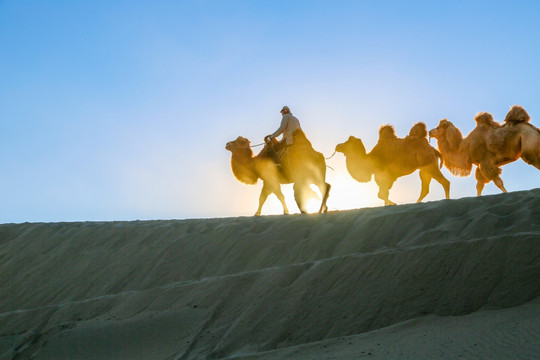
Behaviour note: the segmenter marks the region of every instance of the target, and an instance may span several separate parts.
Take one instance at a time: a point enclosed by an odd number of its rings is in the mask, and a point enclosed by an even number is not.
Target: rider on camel
[[[292,114],[288,106],[284,106],[281,110],[282,118],[280,126],[274,133],[266,136],[265,138],[265,142],[268,142],[280,135],[283,134],[282,140],[276,145],[274,150],[278,158],[282,158],[288,152],[288,148],[293,144],[294,140],[294,134],[297,130],[301,130],[300,124],[298,119],[294,116]]]

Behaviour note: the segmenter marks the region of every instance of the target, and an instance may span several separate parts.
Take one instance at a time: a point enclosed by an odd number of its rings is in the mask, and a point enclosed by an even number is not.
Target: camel
[[[410,174],[418,168],[422,185],[420,195],[417,202],[421,202],[429,192],[429,184],[433,178],[442,185],[447,199],[449,199],[450,183],[442,174],[439,168],[438,160],[442,158],[441,154],[428,144],[426,124],[419,122],[411,128],[409,135],[404,138],[398,138],[395,134],[394,128],[390,125],[382,126],[379,131],[379,141],[369,154],[367,153],[361,140],[352,136],[344,143],[336,145],[336,151],[344,154],[346,158],[346,165],[351,177],[360,182],[369,182],[373,175],[379,188],[378,197],[384,201],[385,205],[396,205],[389,198],[389,192],[397,178]]]
[[[318,213],[326,212],[328,208],[326,204],[331,186],[325,181],[326,171],[326,163],[323,155],[312,148],[311,144],[302,131],[298,130],[294,136],[294,142],[277,163],[272,149],[278,144],[276,139],[267,142],[259,154],[254,156],[249,139],[239,136],[236,140],[226,143],[226,149],[232,152],[231,165],[234,176],[242,183],[252,185],[256,183],[260,177],[263,182],[263,187],[260,194],[258,208],[255,215],[260,216],[263,205],[270,194],[274,193],[282,204],[284,214],[289,214],[280,185],[293,183],[294,197],[301,213],[307,213],[306,202],[312,196],[317,195],[310,187],[310,183],[318,186],[322,196],[322,202]]]
[[[521,157],[525,162],[540,169],[540,130],[528,122],[530,118],[527,112],[520,106],[514,105],[507,114],[503,125],[494,120],[492,114],[485,112],[480,112],[475,116],[476,126],[464,139],[461,131],[446,119],[441,119],[437,128],[430,130],[429,135],[437,139],[438,147],[443,156],[444,163],[451,173],[457,176],[466,176],[470,175],[473,163],[477,167],[475,172],[477,195],[480,196],[485,185],[491,181],[503,192],[507,192],[500,175],[502,171],[501,166],[517,160]]]

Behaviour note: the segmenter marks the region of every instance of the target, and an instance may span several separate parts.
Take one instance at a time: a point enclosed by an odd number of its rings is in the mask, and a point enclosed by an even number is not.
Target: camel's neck
[[[346,156],[346,163],[347,169],[352,177],[357,181],[362,182],[369,182],[374,172],[374,166],[372,159],[367,155],[363,154],[363,155],[351,153]]]
[[[234,176],[241,182],[247,184],[255,184],[258,179],[258,175],[255,166],[254,158],[251,149],[246,149],[244,150],[238,150],[233,153],[231,159],[231,165]]]
[[[438,147],[440,151],[444,154],[444,153],[453,155],[457,155],[460,151],[461,146],[463,142],[463,141],[462,137],[456,137],[451,141],[446,137],[437,140]]]
[[[472,167],[472,163],[467,150],[467,147],[462,136],[454,136],[451,140],[446,137],[437,140],[438,147],[443,157],[444,164],[454,175],[461,176],[465,176],[469,175]]]

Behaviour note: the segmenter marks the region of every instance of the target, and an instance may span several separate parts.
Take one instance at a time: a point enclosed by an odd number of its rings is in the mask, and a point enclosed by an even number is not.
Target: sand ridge
[[[479,359],[487,351],[502,359],[512,351],[514,358],[526,358],[540,348],[540,322],[526,319],[539,319],[540,273],[540,189],[507,194],[311,215],[302,215],[208,219],[86,223],[0,224],[0,353],[2,358],[71,359],[160,359],[279,358],[347,359],[366,356],[385,358],[428,358],[439,351],[442,358],[455,358],[460,350],[476,351]],[[494,343],[488,347],[466,342],[459,346],[444,342],[465,336],[460,326],[477,331],[470,336]],[[480,333],[484,325],[501,315],[501,331]],[[382,337],[386,353],[375,348],[366,352],[373,340]],[[519,336],[520,352],[515,348],[501,340]],[[419,343],[416,352],[400,338]]]

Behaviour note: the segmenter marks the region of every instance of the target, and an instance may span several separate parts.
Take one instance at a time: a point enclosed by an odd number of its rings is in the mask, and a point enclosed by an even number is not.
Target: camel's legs
[[[444,177],[439,168],[440,167],[434,166],[433,170],[431,171],[431,175],[433,179],[434,179],[442,185],[445,192],[445,195],[446,199],[450,199],[450,181]]]
[[[421,168],[419,172],[420,177],[421,181],[421,192],[419,197],[417,201],[417,203],[421,202],[429,192],[429,187],[432,177],[428,169],[422,168]]]
[[[386,206],[387,205],[397,205],[389,199],[389,190],[390,190],[392,186],[394,181],[392,181],[388,179],[378,179],[377,176],[375,180],[379,188],[378,197],[384,201]]]
[[[485,185],[485,184],[489,182],[489,180],[484,177],[479,167],[477,167],[475,173],[475,177],[477,181],[476,187],[477,191],[477,196],[481,196],[482,191]]]
[[[285,215],[289,214],[289,211],[286,205],[284,196],[279,187],[275,190],[273,192],[277,197],[281,203],[283,208],[284,213]]]
[[[268,196],[271,192],[269,188],[266,184],[263,184],[263,189],[262,187],[261,192],[259,198],[259,205],[257,210],[255,214],[255,216],[259,216],[261,214],[262,208]]]
[[[307,212],[305,208],[305,194],[304,187],[308,185],[297,183],[296,182],[293,186],[294,194],[295,199],[301,213],[305,214]]]
[[[258,216],[261,214],[262,208],[268,196],[272,193],[274,193],[280,201],[282,205],[284,213],[285,214],[289,213],[288,209],[286,205],[284,196],[279,185],[277,186],[272,186],[264,183],[260,194],[259,201],[259,206],[254,216]]]
[[[502,170],[494,164],[493,159],[487,158],[481,162],[477,168],[476,178],[478,182],[480,177],[484,179],[484,183],[488,183],[489,181],[493,181],[496,186],[503,192],[508,192],[505,188],[502,180],[500,177]],[[482,184],[480,188],[477,182],[477,188],[478,194],[479,196],[484,185]]]
[[[491,163],[481,163],[477,168],[476,173],[475,171],[475,176],[477,180],[477,195],[480,196],[483,189],[486,183],[493,181],[496,186],[503,192],[506,193],[507,191],[504,186],[503,182],[499,175],[501,173],[501,169],[497,167]]]
[[[494,184],[503,192],[506,193],[507,191],[504,186],[502,179],[501,180],[500,176],[498,176],[494,179],[493,180]]]
[[[485,185],[485,183],[481,181],[477,181],[476,187],[477,191],[477,196],[481,196],[482,191]]]
[[[318,185],[320,191],[322,195],[322,201],[321,206],[319,210],[319,213],[327,212],[328,208],[326,204],[329,194],[331,187],[331,185],[325,182],[321,185]]]
[[[380,199],[384,200],[386,206],[387,205],[396,205],[396,203],[390,200],[388,196],[389,194],[389,189],[385,188],[387,189],[380,189],[378,196]]]

